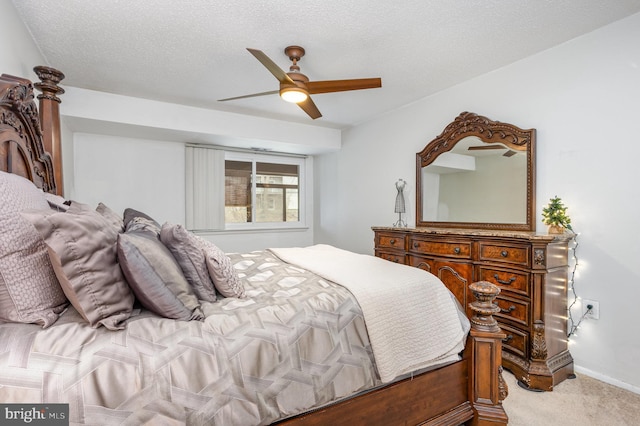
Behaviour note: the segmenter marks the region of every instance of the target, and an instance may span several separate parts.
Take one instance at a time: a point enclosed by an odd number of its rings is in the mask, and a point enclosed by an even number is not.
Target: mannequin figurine
[[[402,213],[406,212],[404,195],[403,192],[407,182],[400,178],[395,184],[397,192],[395,203],[395,212],[398,213],[398,221],[392,226],[397,227],[407,227],[407,225],[402,219]]]

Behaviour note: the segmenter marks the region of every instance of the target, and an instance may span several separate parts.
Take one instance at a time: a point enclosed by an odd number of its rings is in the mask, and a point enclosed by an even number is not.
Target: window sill
[[[242,228],[218,230],[189,230],[193,233],[199,235],[227,235],[236,234],[259,233],[271,233],[294,232],[305,232],[311,229],[307,226],[299,226],[295,227],[284,227],[278,228],[274,227],[266,228],[259,227],[253,228]]]

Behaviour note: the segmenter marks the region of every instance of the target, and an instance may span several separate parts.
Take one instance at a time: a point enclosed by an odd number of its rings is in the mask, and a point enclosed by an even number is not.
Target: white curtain
[[[222,230],[225,226],[224,216],[225,164],[225,154],[223,150],[190,146],[186,146],[186,225],[188,230]]]

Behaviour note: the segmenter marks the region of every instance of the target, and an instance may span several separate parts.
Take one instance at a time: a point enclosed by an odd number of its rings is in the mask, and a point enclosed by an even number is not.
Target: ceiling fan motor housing
[[[292,84],[286,81],[280,82],[280,95],[292,88],[296,88],[296,91],[303,92],[308,98],[309,94],[306,84],[309,80],[307,76],[299,72],[299,66],[297,66],[297,60],[304,55],[304,49],[297,46],[291,46],[285,49],[285,53],[289,55],[294,64],[290,66],[290,72],[286,73],[295,84]]]

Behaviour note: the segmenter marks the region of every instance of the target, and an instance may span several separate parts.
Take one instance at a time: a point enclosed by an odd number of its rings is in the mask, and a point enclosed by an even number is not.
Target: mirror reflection
[[[431,164],[422,168],[421,179],[423,183],[423,221],[506,223],[526,224],[527,168],[527,152],[521,148],[512,149],[501,143],[487,144],[475,136],[463,138],[451,151],[442,154]]]

